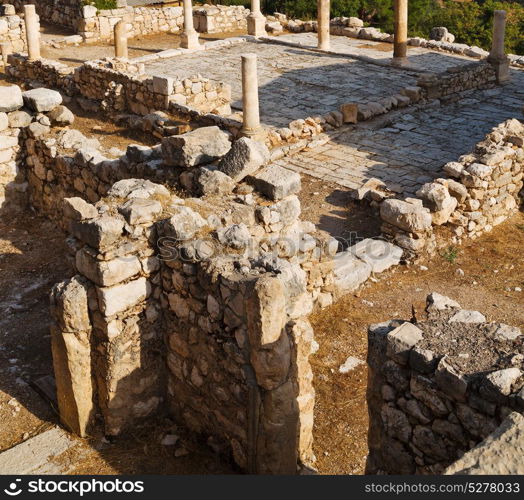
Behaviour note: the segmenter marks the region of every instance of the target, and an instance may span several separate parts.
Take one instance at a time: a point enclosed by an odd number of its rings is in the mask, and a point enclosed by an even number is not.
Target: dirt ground
[[[339,368],[350,355],[364,362],[367,355],[367,328],[369,324],[385,321],[394,318],[411,319],[413,304],[418,314],[423,314],[426,296],[433,291],[450,296],[466,308],[479,310],[491,321],[499,321],[524,328],[524,292],[514,291],[519,288],[524,290],[524,263],[522,257],[524,242],[524,215],[521,211],[490,233],[457,249],[448,249],[427,262],[401,267],[374,277],[355,293],[347,295],[334,305],[312,316],[311,320],[320,349],[311,359],[317,396],[315,410],[314,449],[320,474],[363,474],[367,452],[367,436],[368,418],[366,402],[367,370],[365,362],[346,374],[339,373]],[[303,176],[302,194],[303,218],[316,222],[338,220],[333,236],[355,232],[354,236],[365,237],[376,232],[376,220],[351,206],[345,212],[343,203],[345,192],[337,193],[336,186]],[[329,231],[330,225],[324,224],[324,229]]]
[[[114,56],[114,45],[108,42],[96,42],[98,43],[63,46],[58,48],[48,45],[42,48],[42,57],[59,61],[67,65],[74,67],[78,66],[85,61],[105,58]],[[172,49],[180,47],[180,35],[171,33],[149,35],[139,36],[128,40],[129,59],[131,59],[151,54],[165,50]],[[234,31],[234,32],[211,34],[200,34],[200,41],[209,41],[238,36],[245,35],[245,31]],[[55,26],[44,28],[43,39],[50,40],[57,37],[66,35],[62,32],[57,33]]]
[[[449,295],[465,307],[482,311],[489,319],[524,327],[523,295],[516,287],[524,288],[524,267],[520,256],[524,243],[524,213],[519,213],[491,233],[456,250],[453,255],[437,256],[425,264],[429,270],[422,270],[420,265],[402,266],[373,278],[360,290],[343,298],[335,305],[311,317],[320,349],[311,359],[315,376],[314,383],[317,393],[314,435],[318,471],[323,474],[363,474],[367,450],[366,367],[364,363],[346,374],[339,373],[339,367],[349,355],[366,360],[367,325],[396,317],[410,319],[413,305],[421,313],[427,293],[434,291]],[[34,391],[30,384],[40,376],[52,374],[49,329],[48,296],[53,284],[70,275],[63,234],[44,218],[34,216],[29,212],[15,217],[2,215],[0,221],[0,388],[0,452],[58,423],[57,415],[50,404]],[[195,440],[162,415],[153,426],[139,428],[111,442],[105,439],[99,430],[87,440],[81,440],[73,458],[78,464],[72,472],[85,474],[136,473],[188,474],[235,473],[234,467],[218,458],[208,446]],[[376,233],[376,220],[348,204],[347,195],[332,185],[305,177],[302,195],[304,217],[339,235],[353,230],[358,236]],[[181,438],[176,447],[161,446],[160,441],[167,434],[175,434]],[[175,457],[184,450],[188,455]]]

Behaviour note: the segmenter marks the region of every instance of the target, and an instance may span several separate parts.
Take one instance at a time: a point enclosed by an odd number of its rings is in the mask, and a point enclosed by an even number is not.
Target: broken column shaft
[[[34,4],[24,5],[25,23],[28,55],[30,62],[41,58],[40,47],[40,40],[39,23]]]
[[[257,65],[257,56],[254,54],[245,54],[241,56],[242,64],[242,80],[243,102],[243,125],[241,131],[242,136],[253,137],[259,133],[261,129],[260,125],[259,104],[258,88]]]
[[[394,3],[394,62],[398,63],[402,63],[406,61],[407,55],[408,21],[408,0],[395,0]]]
[[[317,21],[318,43],[318,48],[321,50],[330,50],[330,0],[317,0]]]
[[[194,28],[193,17],[193,13],[192,0],[183,0],[184,18],[184,28],[183,32],[181,36],[181,48],[192,49],[197,48],[199,45],[198,38],[200,37]]]

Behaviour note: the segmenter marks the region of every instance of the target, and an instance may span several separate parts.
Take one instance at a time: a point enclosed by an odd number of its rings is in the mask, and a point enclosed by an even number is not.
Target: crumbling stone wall
[[[247,29],[247,20],[250,10],[240,5],[236,6],[212,5],[204,5],[193,8],[193,12],[195,29],[199,32],[204,33],[214,33],[238,31]]]
[[[16,12],[23,12],[23,6],[27,4],[34,4],[38,15],[48,22],[55,24],[76,28],[81,16],[83,0],[0,0],[1,5],[12,5],[16,8]]]
[[[144,115],[154,111],[170,109],[171,104],[179,104],[203,113],[212,113],[230,114],[231,90],[229,85],[219,82],[215,82],[197,75],[189,78],[178,79],[150,76],[144,75],[142,66],[115,59],[89,61],[74,69],[56,61],[42,59],[30,62],[24,55],[10,55],[8,73],[19,80],[37,80],[55,88],[61,89],[69,96],[79,95],[90,100],[100,102],[104,111],[131,112]]]
[[[449,177],[438,179],[423,186],[417,193],[418,198],[411,198],[404,200],[389,198],[380,204],[380,215],[383,221],[382,232],[412,255],[434,251],[437,245],[449,244],[449,235],[440,236],[439,225],[453,230],[452,242],[458,243],[465,238],[476,238],[506,220],[520,206],[524,171],[524,125],[516,119],[511,119],[494,128],[484,141],[478,143],[473,152],[460,157],[458,162],[449,162],[442,168]]]
[[[86,41],[109,40],[114,39],[114,27],[117,22],[123,19],[127,22],[129,35],[133,37],[141,35],[164,33],[164,32],[177,33],[183,30],[183,8],[179,6],[135,7],[129,6],[117,9],[97,11],[95,7],[85,6],[82,11],[82,17],[78,25],[78,32]],[[246,18],[250,11],[241,6],[204,5],[193,9],[195,29],[203,33],[210,33],[225,32],[246,29],[247,25]]]
[[[9,8],[12,6],[4,6],[0,8],[0,43],[7,43],[10,45],[13,52],[20,52],[25,51],[27,47],[26,36],[26,32],[24,19],[20,16],[15,14],[14,9]],[[1,63],[3,66],[3,61]]]
[[[369,327],[368,358],[369,369],[368,402],[370,415],[368,473],[386,472],[391,474],[440,473],[495,430],[512,410],[524,414],[524,346],[522,334],[518,328],[494,322],[488,322],[480,312],[464,310],[452,299],[434,293],[428,296],[427,316],[414,323],[395,320]]]

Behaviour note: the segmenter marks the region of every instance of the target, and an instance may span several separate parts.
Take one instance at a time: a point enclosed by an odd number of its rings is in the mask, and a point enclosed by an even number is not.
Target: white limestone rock
[[[54,109],[62,103],[62,97],[60,93],[56,91],[44,88],[36,88],[22,93],[23,99],[27,107],[37,112],[48,112]]]
[[[19,109],[24,105],[24,101],[21,90],[16,84],[12,86],[0,86],[0,112],[10,112],[15,111]]]
[[[249,138],[243,137],[233,143],[231,148],[218,164],[218,170],[226,174],[236,182],[239,182],[249,175],[255,173],[258,169],[269,161],[270,157],[270,151],[264,143]]]

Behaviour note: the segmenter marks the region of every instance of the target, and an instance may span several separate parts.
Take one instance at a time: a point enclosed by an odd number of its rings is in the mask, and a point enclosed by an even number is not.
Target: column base
[[[239,133],[240,137],[245,137],[259,141],[264,142],[267,136],[266,130],[260,126],[256,128],[248,128],[242,127]]]
[[[391,61],[391,65],[396,66],[404,66],[408,65],[408,59],[406,56],[402,57],[398,57],[394,56]]]
[[[329,42],[322,42],[324,43],[319,43],[317,47],[319,51],[320,50],[325,51],[329,51],[331,47]]]
[[[510,77],[509,68],[510,68],[510,64],[508,59],[498,60],[490,60],[488,56],[488,62],[494,67],[497,81],[498,85],[509,81]]]
[[[199,33],[194,30],[186,33],[185,30],[181,35],[181,47],[187,49],[194,49],[200,47],[199,40]]]
[[[261,15],[249,15],[247,18],[247,26],[248,34],[252,36],[258,37],[267,36],[267,33],[265,29],[266,18],[260,14]]]

